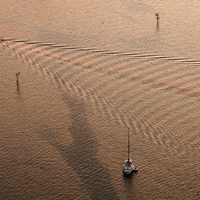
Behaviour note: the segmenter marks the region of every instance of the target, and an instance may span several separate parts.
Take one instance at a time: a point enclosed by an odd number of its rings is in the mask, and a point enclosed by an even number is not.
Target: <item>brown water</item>
[[[21,1],[8,0],[0,2],[1,23],[0,66],[0,199],[200,199],[200,155],[199,147],[200,143],[199,128],[200,116],[199,111],[200,89],[200,59],[199,55],[200,39],[199,31],[200,21],[199,13],[200,9],[200,1],[132,1],[128,0],[94,1],[87,0]],[[128,178],[122,175],[122,163],[127,155],[127,126],[130,130],[131,157],[139,168],[139,172]],[[18,87],[17,87],[15,73],[20,71]],[[155,17],[156,12],[160,12],[160,19],[157,24]]]

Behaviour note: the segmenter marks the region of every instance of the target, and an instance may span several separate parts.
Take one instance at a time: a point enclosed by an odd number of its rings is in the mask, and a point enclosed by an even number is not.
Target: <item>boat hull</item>
[[[138,168],[134,166],[132,160],[128,159],[124,161],[123,166],[123,173],[129,175],[127,174],[131,174],[133,172],[137,172],[138,170]]]
[[[128,175],[129,174],[130,174],[134,171],[131,169],[123,169],[123,173]]]

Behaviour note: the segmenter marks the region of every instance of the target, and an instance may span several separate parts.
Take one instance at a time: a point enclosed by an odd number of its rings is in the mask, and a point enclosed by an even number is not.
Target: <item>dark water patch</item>
[[[72,97],[68,95],[65,95],[64,100],[71,111],[71,123],[69,129],[70,134],[71,134],[73,139],[72,143],[68,146],[64,146],[56,140],[56,133],[49,130],[45,130],[40,132],[43,138],[47,141],[59,151],[61,155],[67,163],[80,178],[83,183],[85,188],[89,192],[92,199],[119,199],[112,184],[108,171],[101,163],[97,158],[98,152],[97,148],[98,144],[90,125],[87,119],[88,115],[85,104],[82,100]]]

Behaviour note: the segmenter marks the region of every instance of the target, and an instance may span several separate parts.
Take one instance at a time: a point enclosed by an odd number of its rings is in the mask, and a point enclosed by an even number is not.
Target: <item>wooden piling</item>
[[[16,76],[16,81],[18,87],[19,84],[18,77],[20,73],[21,72],[19,72],[15,74]]]
[[[159,13],[156,13],[155,15],[156,17],[158,23],[159,17]]]

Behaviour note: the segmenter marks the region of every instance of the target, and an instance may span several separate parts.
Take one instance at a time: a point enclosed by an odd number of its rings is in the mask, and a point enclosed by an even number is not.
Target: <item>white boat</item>
[[[137,172],[138,170],[138,168],[134,166],[132,160],[130,158],[130,151],[129,136],[129,128],[128,131],[128,157],[123,163],[123,173],[129,175],[127,174],[131,174],[133,172]]]

